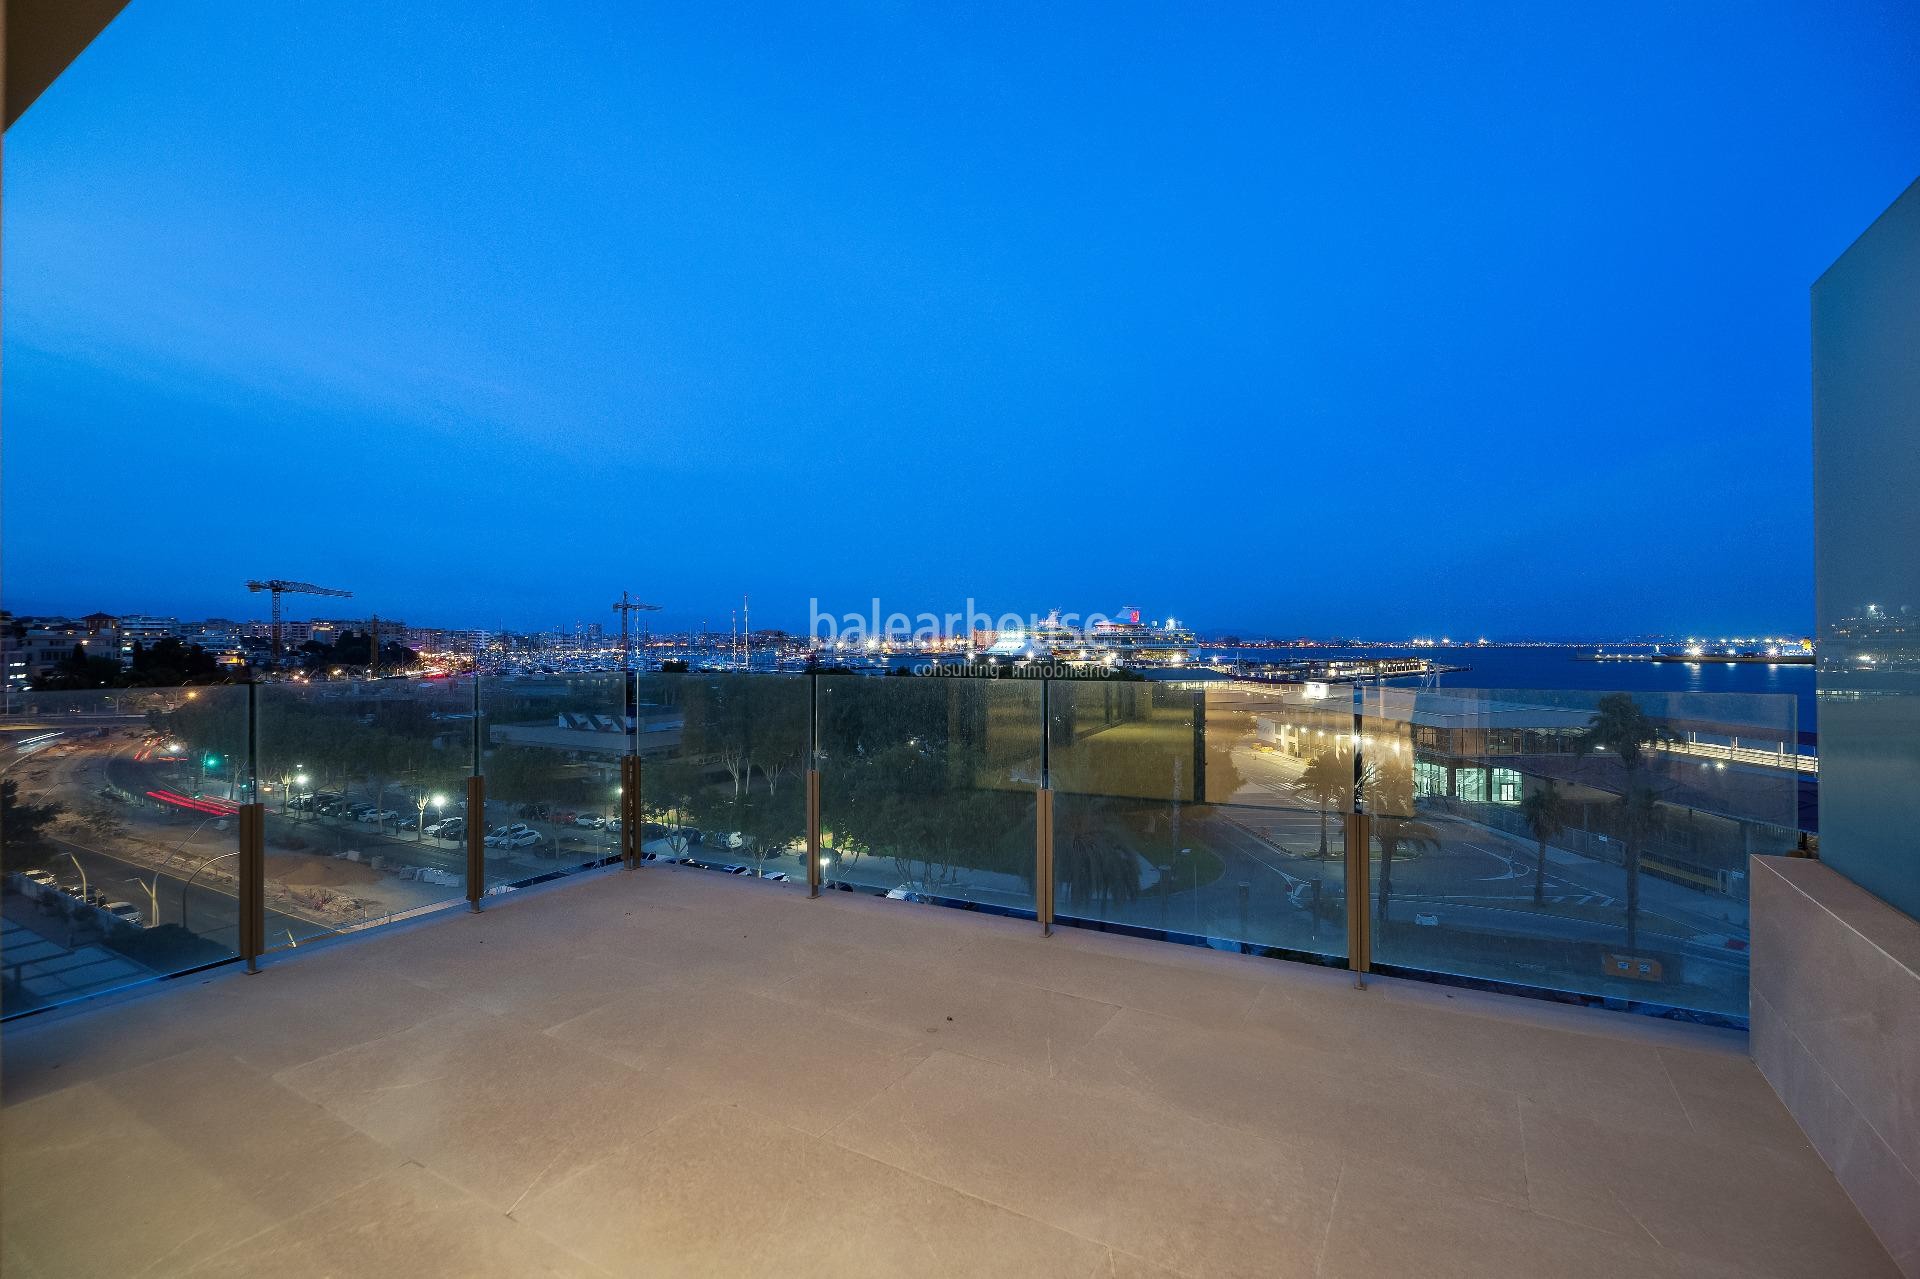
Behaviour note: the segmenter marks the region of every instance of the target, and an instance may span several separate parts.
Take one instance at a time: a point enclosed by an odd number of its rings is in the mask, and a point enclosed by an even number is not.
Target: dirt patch
[[[359,887],[377,883],[385,876],[368,865],[322,855],[268,851],[265,858],[268,879],[292,886],[311,887]]]

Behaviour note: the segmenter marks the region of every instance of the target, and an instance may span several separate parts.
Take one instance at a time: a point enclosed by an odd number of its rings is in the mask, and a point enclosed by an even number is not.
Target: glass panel
[[[474,701],[473,678],[264,683],[258,690],[257,742],[266,815],[267,943],[269,950],[341,930],[361,927],[465,898],[465,844],[422,828],[465,813],[465,779],[471,772]]]
[[[1339,686],[1105,681],[1056,681],[1051,685],[1049,763],[1055,798],[1056,915],[1162,930],[1225,943],[1338,955],[1344,953],[1343,815],[1352,801],[1351,695]]]
[[[1040,681],[954,677],[871,677],[836,675],[818,678],[824,878],[833,887],[879,892],[896,899],[978,903],[1032,915],[1043,693]]]
[[[1374,960],[1380,963],[1744,1018],[1748,957],[1747,857],[1793,851],[1797,842],[1800,787],[1796,701],[1792,696],[1370,689],[1364,693],[1362,803],[1373,819]]]
[[[237,946],[237,803],[245,773],[246,689],[240,685],[209,688],[20,694],[0,723],[5,772],[0,777],[1,959],[0,1014],[25,1012],[233,957]]]
[[[810,680],[806,675],[760,674],[647,674],[639,680],[639,736],[647,825],[642,856],[805,886],[805,775],[808,745]]]
[[[487,797],[485,875],[489,891],[598,864],[619,855],[619,760],[630,744],[624,673],[483,677],[480,688],[485,747],[482,765]]]

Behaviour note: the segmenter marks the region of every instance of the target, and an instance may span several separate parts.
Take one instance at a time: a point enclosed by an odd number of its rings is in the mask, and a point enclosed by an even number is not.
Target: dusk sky
[[[1022,4],[593,5],[133,3],[4,140],[4,601],[13,610],[263,616],[246,578],[283,575],[354,590],[354,602],[291,601],[293,616],[374,611],[420,624],[532,627],[602,620],[623,588],[668,606],[656,625],[714,622],[750,591],[756,623],[804,628],[809,598],[851,609],[1113,612],[1130,602],[1212,633],[1549,636],[1812,628],[1808,285],[1920,172],[1920,8],[1910,3],[1369,6]]]

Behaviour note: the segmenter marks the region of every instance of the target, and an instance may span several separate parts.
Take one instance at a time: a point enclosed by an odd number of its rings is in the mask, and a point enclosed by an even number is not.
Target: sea
[[[1444,666],[1469,668],[1434,676],[1385,681],[1388,685],[1463,690],[1556,690],[1738,694],[1767,694],[1795,699],[1797,736],[1803,744],[1812,745],[1816,735],[1815,668],[1810,665],[1771,665],[1759,663],[1662,663],[1625,660],[1591,661],[1592,649],[1563,646],[1505,646],[1425,648],[1383,646],[1321,647],[1249,647],[1194,644],[1188,650],[1197,664],[1243,662],[1249,665],[1363,658],[1421,658]],[[888,665],[912,668],[930,660],[922,655],[895,655]],[[1651,652],[1610,646],[1608,653]]]
[[[1816,731],[1815,668],[1810,665],[1771,665],[1759,663],[1659,663],[1648,661],[1592,661],[1591,650],[1556,646],[1429,648],[1369,647],[1337,648],[1231,648],[1197,645],[1191,651],[1196,661],[1242,660],[1250,664],[1317,659],[1396,657],[1423,658],[1443,665],[1471,668],[1462,672],[1388,683],[1462,690],[1480,689],[1771,694],[1796,698],[1798,735],[1810,743]]]

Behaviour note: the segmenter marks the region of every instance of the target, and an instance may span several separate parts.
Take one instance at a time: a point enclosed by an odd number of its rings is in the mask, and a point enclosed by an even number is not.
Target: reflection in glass
[[[1791,852],[1798,840],[1799,780],[1795,700],[1789,696],[1372,689],[1363,691],[1361,807],[1371,816],[1375,963],[1740,1017],[1746,1016],[1748,855]]]
[[[1319,686],[1102,680],[1054,682],[1049,691],[1048,765],[1055,796],[1056,913],[1062,918],[1121,924],[1224,943],[1334,955],[1344,953],[1343,815],[1352,805],[1351,696]]]
[[[619,760],[630,748],[624,673],[483,677],[479,685],[486,806],[483,823],[485,881],[490,891],[600,864],[619,854]],[[463,822],[452,833],[465,840]]]
[[[474,682],[470,678],[263,684],[257,689],[259,772],[266,811],[267,947],[273,949],[460,901],[465,897],[465,845],[445,823],[465,820],[466,778],[472,774]]]
[[[1037,681],[942,678],[827,676],[818,681],[825,878],[831,886],[876,891],[897,899],[963,901],[1029,914],[1034,912],[1035,827],[1040,769],[1041,687]]]
[[[0,955],[4,960],[0,1015],[31,1011],[234,957],[237,945],[236,810],[246,796],[246,688],[220,686],[189,689],[144,689],[20,694],[4,719],[6,770],[0,781]]]

